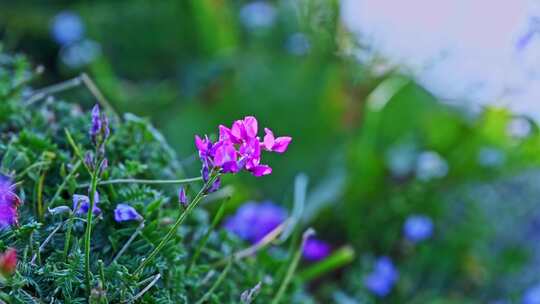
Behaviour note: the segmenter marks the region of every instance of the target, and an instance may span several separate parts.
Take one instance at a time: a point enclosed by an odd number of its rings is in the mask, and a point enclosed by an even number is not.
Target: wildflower
[[[17,224],[18,218],[17,209],[20,203],[20,199],[15,193],[15,186],[8,177],[0,174],[0,229],[8,227]]]
[[[63,11],[56,15],[53,20],[51,28],[51,33],[56,42],[62,45],[67,45],[78,41],[83,38],[85,29],[83,24],[79,15],[73,12],[69,11]]]
[[[14,273],[16,268],[17,262],[17,254],[16,249],[12,248],[7,249],[4,253],[0,255],[0,277],[7,277]]]
[[[506,158],[504,152],[498,149],[494,148],[484,147],[479,152],[478,157],[478,161],[481,166],[490,168],[497,167],[501,166],[505,162]]]
[[[318,261],[323,259],[327,257],[331,252],[331,248],[329,244],[324,241],[312,237],[308,238],[303,248],[303,256],[306,260],[313,261]]]
[[[446,176],[449,170],[447,162],[437,153],[433,151],[425,151],[419,155],[417,161],[416,174],[418,179],[424,181],[428,181],[434,179],[442,178]]]
[[[185,188],[184,187],[180,187],[178,191],[178,198],[179,202],[182,206],[186,207],[188,204]]]
[[[261,29],[270,27],[274,22],[276,17],[276,11],[274,7],[270,4],[266,2],[262,1],[257,1],[246,4],[242,7],[240,13],[240,17],[241,21],[248,29],[253,30]]]
[[[132,207],[126,204],[118,204],[115,209],[114,212],[114,218],[116,222],[132,221],[133,220],[140,221],[143,219],[141,215]]]
[[[74,210],[76,214],[82,215],[83,214],[87,214],[90,206],[90,199],[88,196],[84,195],[74,194],[73,197],[73,210]],[[101,210],[98,206],[99,200],[99,193],[96,191],[95,193],[93,213],[95,215],[101,214]]]
[[[91,125],[89,130],[89,134],[93,143],[98,149],[100,156],[103,156],[105,153],[105,142],[110,135],[109,122],[106,114],[101,112],[99,107],[100,106],[96,104],[93,108],[91,112]],[[96,161],[96,157],[94,157],[94,162]]]
[[[243,239],[252,243],[256,243],[266,236],[270,232],[280,225],[287,217],[287,211],[271,202],[256,203],[254,202],[248,202],[240,207],[235,214],[227,219],[225,223],[225,229],[235,234],[242,239]]]
[[[258,123],[255,117],[248,116],[241,120],[236,120],[230,128],[222,125],[219,126],[219,140],[213,143],[206,137],[195,136],[195,144],[199,152],[199,156],[202,163],[202,175],[204,180],[208,181],[211,169],[216,169],[223,173],[236,173],[243,169],[247,170],[257,177],[270,174],[273,169],[267,165],[261,164],[261,148],[267,151],[281,153],[285,152],[293,138],[287,136],[275,138],[273,132],[269,129],[265,128],[265,134],[264,139],[262,143],[257,135],[258,129]]]
[[[526,304],[540,304],[540,284],[537,284],[528,289],[523,295],[521,303]]]
[[[403,230],[404,230],[405,237],[409,240],[413,242],[420,242],[432,236],[433,230],[433,223],[431,219],[427,216],[423,215],[412,215],[407,218],[404,224]]]
[[[399,275],[392,262],[389,257],[381,257],[376,261],[375,266],[373,270],[364,280],[364,286],[371,292],[377,296],[384,297],[388,295],[391,291],[394,285],[397,280]]]

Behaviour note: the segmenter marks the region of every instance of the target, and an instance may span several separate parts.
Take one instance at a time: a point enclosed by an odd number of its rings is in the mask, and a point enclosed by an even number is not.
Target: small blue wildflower
[[[419,242],[424,240],[432,236],[433,230],[433,223],[431,219],[427,216],[423,215],[410,215],[406,220],[403,227],[405,237],[412,242]]]
[[[96,142],[96,139],[99,133],[101,132],[102,128],[102,123],[100,109],[98,104],[97,104],[92,108],[91,115],[91,126],[89,132],[90,135],[93,141]]]
[[[301,56],[307,54],[309,51],[311,46],[308,38],[305,34],[301,33],[293,33],[288,39],[286,43],[286,48],[290,53],[294,55]]]
[[[524,292],[522,299],[522,304],[540,304],[540,284],[536,284]]]
[[[304,258],[309,261],[317,261],[321,260],[325,258],[329,255],[331,251],[331,247],[327,242],[317,239],[313,237],[307,238],[307,240],[303,248],[303,252],[302,253]]]
[[[240,17],[241,21],[248,29],[253,30],[270,27],[274,22],[276,15],[276,11],[273,5],[264,1],[254,1],[243,6],[240,11]]]
[[[73,197],[73,209],[76,214],[83,215],[87,214],[90,206],[90,199],[88,196],[84,195],[74,194]],[[93,211],[93,215],[97,215],[101,213],[101,209],[98,207],[99,201],[99,194],[96,190],[95,195],[95,201]]]
[[[143,219],[141,215],[132,207],[126,204],[118,204],[115,209],[114,212],[114,218],[116,222],[133,221],[133,220],[140,221]]]
[[[271,202],[255,203],[257,202],[248,202],[241,206],[234,215],[228,218],[225,223],[225,229],[235,234],[239,237],[252,243],[256,243],[282,223],[287,217],[287,211]]]
[[[379,297],[384,297],[388,295],[391,291],[398,278],[399,275],[392,262],[390,258],[386,257],[380,257],[376,262],[373,270],[364,280],[364,285],[368,290],[374,294]]]
[[[416,174],[417,178],[422,181],[429,181],[433,179],[438,179],[442,178],[446,176],[449,170],[448,164],[437,152],[431,151],[426,151],[421,153],[418,157],[417,161]]]
[[[61,45],[67,45],[75,42],[83,38],[85,29],[82,21],[79,15],[73,12],[69,11],[64,11],[57,14],[54,18],[52,22],[51,29],[51,34],[57,43]]]

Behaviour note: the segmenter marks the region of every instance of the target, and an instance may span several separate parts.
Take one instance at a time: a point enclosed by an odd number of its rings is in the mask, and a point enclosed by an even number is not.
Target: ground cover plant
[[[270,174],[273,168],[261,162],[261,153],[285,153],[291,141],[290,137],[276,137],[270,129],[264,128],[265,135],[258,137],[257,120],[253,117],[235,121],[230,128],[220,125],[215,138],[195,136],[195,143],[201,162],[201,175],[184,179],[182,167],[160,134],[147,121],[129,114],[117,116],[106,102],[96,95],[102,106],[96,104],[92,109],[41,95],[40,90],[32,90],[26,85],[34,76],[24,58],[3,56],[0,68],[2,102],[0,106],[1,123],[0,238],[1,266],[0,299],[7,303],[197,303],[280,302],[294,294],[302,294],[291,282],[302,248],[313,233],[311,229],[302,234],[278,216],[278,222],[266,219],[249,219],[238,213],[239,220],[226,222],[229,229],[238,232],[247,230],[256,236],[249,238],[253,245],[248,247],[240,239],[220,227],[226,199],[219,195],[223,176],[245,171],[257,178]],[[259,258],[257,254],[278,238],[287,227],[292,242],[282,237],[281,244]],[[216,210],[212,218],[201,206],[201,202]],[[314,250],[309,251],[316,260],[319,250],[316,243]],[[287,217],[286,211],[280,209],[281,216]]]

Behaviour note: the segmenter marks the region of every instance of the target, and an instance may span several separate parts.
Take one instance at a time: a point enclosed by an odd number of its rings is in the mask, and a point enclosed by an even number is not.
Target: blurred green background
[[[340,20],[340,4],[336,0],[261,1],[188,0],[182,1],[57,1],[49,4],[41,1],[0,1],[0,35],[4,51],[25,53],[35,65],[44,66],[43,76],[32,83],[37,89],[88,73],[119,113],[131,112],[148,118],[162,131],[180,157],[188,175],[197,175],[199,169],[193,142],[193,134],[215,134],[218,124],[230,124],[246,115],[257,116],[260,126],[270,126],[276,134],[293,136],[293,142],[285,156],[268,155],[268,163],[275,168],[273,175],[258,180],[243,174],[227,178],[226,183],[234,186],[233,207],[247,200],[270,199],[291,209],[294,177],[301,171],[309,176],[307,204],[303,219],[305,225],[315,227],[320,237],[336,248],[349,243],[355,249],[357,260],[310,283],[310,289],[322,303],[370,303],[374,301],[401,303],[485,303],[502,300],[516,301],[540,279],[533,267],[537,266],[538,211],[535,207],[534,173],[539,163],[540,139],[535,122],[524,117],[518,117],[503,109],[487,108],[475,113],[443,104],[409,77],[384,68],[385,59],[375,57],[367,64],[358,62],[356,55],[368,48],[346,31]],[[371,268],[371,261],[380,256],[390,256],[401,274],[390,296],[378,300],[361,282]],[[435,231],[432,239],[416,245],[404,240],[402,229],[405,219],[412,214],[426,214],[434,220]],[[61,93],[90,107],[90,99],[79,91],[69,90]]]

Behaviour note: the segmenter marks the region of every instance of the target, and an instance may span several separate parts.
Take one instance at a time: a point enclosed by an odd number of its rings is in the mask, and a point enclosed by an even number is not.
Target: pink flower
[[[0,254],[0,275],[4,277],[6,277],[14,273],[16,269],[17,261],[17,253],[15,249],[14,248],[10,248],[7,250],[2,254]]]
[[[275,138],[273,132],[269,129],[265,127],[265,135],[262,143],[257,135],[258,129],[258,123],[255,117],[251,116],[247,116],[242,120],[237,120],[232,124],[231,129],[223,125],[219,125],[219,140],[213,144],[207,137],[203,139],[195,135],[195,144],[198,150],[203,166],[202,171],[203,179],[207,182],[209,172],[211,168],[216,168],[224,173],[236,173],[243,169],[250,172],[257,177],[270,174],[273,169],[269,166],[261,163],[261,148],[267,151],[272,152],[282,153],[286,151],[292,139],[293,138],[287,136]]]

